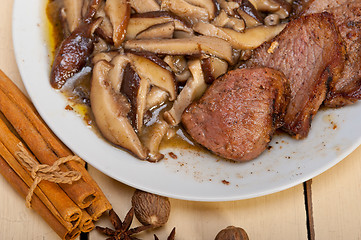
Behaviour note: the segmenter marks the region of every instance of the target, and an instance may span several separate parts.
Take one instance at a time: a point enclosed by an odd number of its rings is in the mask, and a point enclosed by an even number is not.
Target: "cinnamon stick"
[[[51,150],[59,157],[69,156],[73,154],[54,134],[47,126],[43,121],[36,111],[34,107],[27,97],[20,91],[12,81],[3,74],[0,69],[0,88],[3,92],[11,97],[15,103],[19,106],[26,115],[27,118],[32,120],[31,122],[33,123],[36,129],[42,137]],[[82,174],[84,181],[88,183],[95,189],[98,194],[100,199],[96,201],[96,203],[91,205],[91,210],[93,219],[97,219],[100,216],[106,211],[111,209],[112,207],[102,191],[83,166],[79,164],[74,164],[70,163],[71,167]],[[81,208],[85,208],[84,204]]]
[[[25,152],[30,155],[31,163],[36,165],[32,159],[37,159],[40,163],[52,166],[60,158],[68,157],[73,155],[70,149],[65,146],[47,126],[38,113],[30,101],[4,73],[0,69],[0,156],[4,162],[4,166],[10,168],[9,172],[13,172],[12,178],[17,182],[21,181],[24,186],[21,191],[23,195],[28,191],[33,181],[29,173],[17,160],[18,143],[23,142],[26,147]],[[77,173],[76,181],[71,184],[55,184],[45,181],[40,181],[34,191],[33,201],[37,203],[33,207],[38,209],[44,216],[45,220],[50,222],[50,226],[64,239],[72,239],[79,235],[81,231],[87,232],[94,229],[94,222],[106,211],[112,209],[111,205],[104,194],[85,168],[84,165],[74,161],[63,163],[60,171],[73,171],[82,173],[80,181]],[[71,204],[76,205],[76,214],[71,214],[65,209],[71,209]],[[57,223],[53,223],[55,218]]]
[[[0,110],[10,122],[21,137],[26,143],[38,160],[43,164],[52,165],[58,158],[69,156],[71,152],[53,133],[42,120],[31,103],[26,97],[8,77],[0,70]],[[94,187],[87,182],[91,177],[85,177],[89,174],[81,164],[74,162],[68,162],[62,168],[63,171],[79,171],[83,175],[82,179],[72,184],[59,184],[61,187],[74,202],[81,208],[86,208],[93,202],[96,196]]]
[[[35,195],[32,200],[32,207],[47,223],[57,234],[60,238],[67,240],[71,240],[76,238],[80,233],[80,231],[76,229],[71,232],[68,231],[65,226],[62,225],[58,220],[39,198]],[[24,198],[25,198],[29,189],[28,187],[13,170],[7,163],[4,158],[0,156],[0,173],[19,194]]]
[[[113,208],[105,196],[101,196],[95,201],[86,209],[87,211],[93,219],[94,221],[98,221],[99,219],[103,214],[104,213],[109,210]]]
[[[89,179],[89,182],[96,190],[98,194],[98,198],[86,209],[89,214],[90,214],[94,221],[98,221],[101,216],[107,211],[112,209],[112,205],[111,204],[98,185],[95,181],[90,181]],[[88,177],[90,176],[85,176]]]
[[[61,224],[69,231],[71,231],[76,228],[80,221],[82,213],[81,209],[73,202],[57,184],[46,181],[41,181],[38,185],[34,192],[38,197]],[[0,118],[0,155],[25,184],[30,187],[34,180],[32,178],[29,173],[18,161],[15,157],[16,152],[19,150],[17,146],[21,141],[12,132],[2,118]],[[27,153],[31,156],[30,152]]]
[[[92,231],[95,227],[92,217],[84,210],[83,209],[81,220],[80,219],[79,229],[83,232],[88,232]]]

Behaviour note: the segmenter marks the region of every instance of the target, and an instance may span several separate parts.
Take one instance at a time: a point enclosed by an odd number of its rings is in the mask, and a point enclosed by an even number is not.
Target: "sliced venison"
[[[202,145],[221,157],[238,161],[247,161],[255,158],[265,150],[276,128],[282,126],[284,113],[288,103],[288,97],[289,93],[288,82],[281,72],[268,68],[253,68],[251,69],[238,69],[231,71],[219,78],[215,80],[202,97],[197,101],[191,104],[182,115],[182,122],[186,130],[195,141]]]
[[[346,57],[345,66],[341,78],[330,83],[330,87],[324,104],[328,107],[339,107],[353,103],[361,99],[361,0],[348,1],[346,0],[313,0],[302,13],[306,14],[326,11],[334,15],[336,25],[341,35],[344,44],[346,48]]]
[[[291,92],[290,103],[285,116],[283,129],[296,138],[299,139],[306,137],[308,134],[312,120],[326,96],[328,82],[339,79],[344,63],[343,47],[340,36],[335,26],[332,15],[328,13],[320,13],[300,17],[291,21],[281,33],[272,41],[264,44],[254,51],[253,57],[240,67],[263,66],[273,68],[284,73],[289,81]]]

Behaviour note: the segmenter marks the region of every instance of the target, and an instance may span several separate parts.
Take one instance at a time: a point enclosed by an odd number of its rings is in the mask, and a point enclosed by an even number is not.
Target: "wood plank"
[[[324,173],[313,179],[312,184],[313,213],[314,219],[315,239],[326,239],[330,240],[347,239],[361,239],[361,206],[360,202],[361,198],[361,147],[358,147],[353,153],[339,163],[334,167]]]
[[[25,205],[25,200],[13,189],[11,187],[1,175],[0,177],[0,194],[1,192],[0,201],[0,239],[29,239],[37,240],[50,239],[57,239],[58,236],[35,211],[27,208]]]
[[[0,37],[1,41],[0,48],[0,69],[2,69],[7,76],[11,79],[17,84],[19,88],[25,92],[25,87],[21,80],[20,74],[16,63],[13,45],[12,40],[12,16],[13,0],[7,0],[1,2],[0,15]]]
[[[151,231],[145,234],[139,236],[145,239],[153,239],[153,233],[156,233],[160,239],[166,239],[173,227],[176,227],[176,239],[193,239],[191,240],[213,239],[220,230],[230,225],[234,225],[244,228],[249,235],[250,239],[307,240],[306,215],[304,201],[303,188],[302,184],[287,190],[266,196],[253,199],[227,202],[221,202],[205,203],[171,199],[171,215],[167,224],[163,227],[155,231]],[[113,205],[114,209],[122,218],[130,208],[131,204],[131,199],[134,189],[116,181],[110,178],[89,166],[89,171],[101,187]],[[104,237],[95,231],[90,233],[89,240],[95,240],[105,239]],[[105,217],[96,225],[103,226],[111,226]],[[138,226],[139,222],[135,221],[134,226]]]

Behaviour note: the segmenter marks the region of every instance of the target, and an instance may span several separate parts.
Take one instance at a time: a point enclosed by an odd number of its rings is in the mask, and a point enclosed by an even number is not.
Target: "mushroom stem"
[[[185,86],[178,96],[170,110],[164,113],[164,119],[172,126],[178,125],[181,121],[181,117],[184,111],[192,102],[203,94],[207,87],[207,85],[205,82],[204,75],[202,70],[201,61],[197,59],[198,60],[191,60],[189,63],[189,69],[192,73],[192,77],[188,80]]]
[[[145,146],[149,149],[149,153],[148,160],[154,162],[156,162],[160,160],[165,156],[159,152],[159,147],[161,143],[169,128],[169,125],[164,120],[160,120],[151,126],[150,125],[145,133],[142,138],[142,140]]]

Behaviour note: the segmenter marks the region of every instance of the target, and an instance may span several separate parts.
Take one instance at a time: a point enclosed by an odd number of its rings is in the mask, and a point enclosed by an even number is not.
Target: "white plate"
[[[359,103],[345,108],[334,110],[320,111],[314,119],[310,133],[307,139],[300,141],[296,141],[286,136],[275,137],[271,143],[272,149],[265,151],[260,157],[253,161],[245,163],[233,163],[226,161],[220,161],[214,156],[186,151],[171,150],[177,155],[178,159],[171,158],[167,154],[167,159],[155,164],[136,159],[127,153],[112,146],[101,139],[83,123],[82,119],[70,111],[65,110],[66,103],[62,95],[50,87],[49,80],[50,63],[46,35],[45,1],[16,0],[14,5],[13,22],[13,37],[17,62],[26,88],[32,100],[42,117],[59,138],[77,154],[99,170],[117,180],[133,187],[158,194],[174,198],[201,201],[223,201],[245,199],[265,195],[286,189],[301,183],[325,171],[340,161],[355,149],[361,142],[361,107]]]

